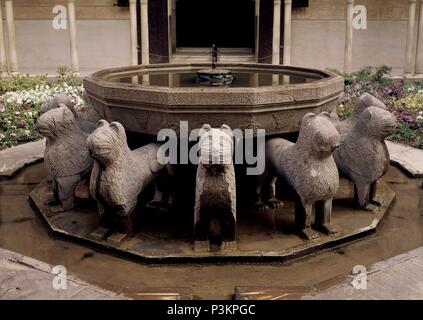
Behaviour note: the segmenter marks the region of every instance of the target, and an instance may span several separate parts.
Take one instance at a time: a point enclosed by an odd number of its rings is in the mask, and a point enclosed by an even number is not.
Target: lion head
[[[394,115],[388,111],[375,106],[371,106],[364,111],[361,115],[357,124],[360,132],[366,131],[370,135],[379,137],[383,139],[390,135],[394,133],[395,129],[396,129],[397,121]]]
[[[54,138],[67,135],[75,131],[79,132],[79,128],[76,123],[76,120],[72,112],[63,104],[59,104],[59,107],[52,109],[41,115],[37,121],[36,128],[39,133],[46,137],[54,139]]]
[[[56,95],[42,106],[40,112],[42,115],[52,109],[60,107],[61,104],[65,105],[74,115],[77,119],[77,115],[76,112],[74,108],[74,104],[70,98],[69,97],[69,96],[64,93],[61,93]]]
[[[354,106],[353,113],[357,115],[360,114],[369,107],[373,106],[376,107],[386,110],[387,108],[385,104],[381,101],[372,95],[368,93],[363,93],[358,99],[355,105]]]
[[[335,149],[340,146],[340,134],[332,122],[331,115],[325,111],[316,116],[314,113],[308,113],[302,118],[300,128],[300,134],[297,143],[304,144],[304,147],[311,146],[312,153],[321,158],[330,156]]]
[[[98,121],[96,130],[87,138],[87,146],[93,159],[94,159],[106,166],[115,161],[120,161],[116,159],[121,159],[122,155],[128,153],[129,150],[126,139],[126,135],[124,127],[118,122],[109,123],[105,120]]]
[[[233,136],[232,131],[230,127],[224,124],[219,128],[213,128],[208,124],[204,124],[200,130],[199,133],[200,140],[199,141],[200,157],[199,162],[204,165],[227,165],[232,164],[233,146]]]

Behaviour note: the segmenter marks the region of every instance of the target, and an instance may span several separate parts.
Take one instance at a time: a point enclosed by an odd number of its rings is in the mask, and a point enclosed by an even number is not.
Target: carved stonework
[[[108,234],[110,229],[114,234],[107,239],[116,242],[123,240],[133,229],[133,213],[137,203],[138,195],[148,186],[163,167],[157,160],[158,144],[150,144],[131,151],[126,143],[126,134],[122,125],[116,121],[110,124],[104,120],[100,120],[96,130],[88,137],[87,144],[94,161],[90,182],[90,193],[97,202],[101,217],[100,226],[92,235],[101,237]]]
[[[342,127],[341,144],[340,148],[334,152],[334,156],[336,163],[341,174],[349,179],[354,183],[356,192],[355,198],[361,208],[367,209],[368,204],[375,204],[381,206],[375,199],[377,180],[381,178],[387,171],[389,167],[390,159],[389,153],[384,140],[388,136],[394,133],[397,122],[395,116],[381,107],[374,106],[359,108],[356,107],[355,111],[348,120],[344,120],[353,127],[345,126]]]
[[[236,250],[236,186],[234,165],[232,160],[233,152],[233,138],[231,130],[228,126],[224,125],[219,129],[212,129],[209,124],[204,124],[200,132],[200,162],[197,168],[196,189],[194,215],[195,230],[194,235],[194,250],[210,250],[209,238],[212,232],[219,234],[213,234],[221,239],[221,249],[226,250]]]
[[[47,102],[41,107],[40,113],[43,114],[52,109],[57,108],[64,106],[68,108],[73,114],[81,130],[89,134],[95,129],[95,123],[98,119],[98,115],[97,115],[96,111],[90,108],[90,121],[85,120],[80,118],[76,110],[75,111],[75,106],[69,96],[64,93],[60,93],[55,96]]]
[[[149,122],[152,114],[148,111],[144,111],[146,112],[140,112],[135,114],[135,117],[138,127],[144,129],[145,131],[148,127]]]
[[[255,133],[258,131],[256,130],[260,128],[260,124],[255,118],[252,114],[249,119],[242,125],[241,124],[240,129],[244,130],[248,129],[252,129],[254,132]]]
[[[180,121],[179,121],[173,117],[167,116],[165,116],[165,119],[163,124],[162,129],[169,129],[173,130],[178,133],[179,133],[180,129]]]
[[[261,202],[261,184],[265,183],[273,185],[267,186],[270,191],[264,200],[271,204],[275,201],[274,186],[274,181],[273,177],[277,177],[281,183],[286,183],[293,188],[297,196],[295,220],[299,235],[307,239],[313,239],[318,237],[317,233],[311,229],[312,209],[315,205],[316,218],[315,222],[317,229],[331,235],[337,231],[331,224],[332,200],[337,191],[339,183],[338,171],[331,153],[339,146],[340,140],[339,133],[331,122],[329,113],[322,113],[317,116],[312,113],[308,113],[302,119],[298,139],[295,144],[284,139],[278,138],[269,140],[266,144],[266,165],[269,176],[259,177],[259,185],[257,189],[257,200]]]
[[[92,160],[89,155],[86,145],[86,135],[80,128],[73,114],[65,105],[61,104],[61,107],[51,109],[40,116],[37,122],[37,129],[47,140],[44,161],[53,180],[54,203],[60,205],[63,210],[68,210],[74,208],[74,192],[77,185],[90,171],[92,166]]]
[[[343,121],[339,122],[335,122],[340,130],[341,137],[346,134],[349,133],[359,120],[361,113],[371,106],[377,107],[382,109],[387,110],[386,105],[381,101],[372,95],[367,93],[363,93],[359,98],[354,106],[352,114],[348,118]]]
[[[283,111],[275,113],[272,115],[275,121],[275,123],[277,130],[282,130],[287,129],[287,128],[291,123],[294,115],[294,111],[292,110],[285,110],[287,111]]]
[[[198,114],[198,116],[196,116],[195,120],[199,127],[203,126],[204,124],[208,124],[212,127],[217,128],[221,126],[226,122],[225,117],[213,115],[211,114],[207,115],[203,114]]]

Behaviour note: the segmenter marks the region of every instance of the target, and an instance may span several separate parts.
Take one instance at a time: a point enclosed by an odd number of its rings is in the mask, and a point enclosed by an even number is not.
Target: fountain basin
[[[333,112],[343,94],[343,78],[331,72],[319,70],[279,65],[257,64],[217,64],[216,67],[230,71],[234,77],[233,84],[224,87],[202,86],[196,83],[196,72],[208,68],[209,64],[159,64],[144,66],[133,66],[102,70],[84,78],[84,85],[89,102],[101,117],[109,121],[120,121],[127,131],[144,134],[155,135],[164,127],[179,131],[179,121],[188,121],[190,131],[199,128],[206,122],[213,127],[219,127],[223,124],[227,124],[233,128],[248,129],[266,129],[266,134],[270,135],[297,131],[299,122],[303,115],[308,112],[319,113],[323,111]]]

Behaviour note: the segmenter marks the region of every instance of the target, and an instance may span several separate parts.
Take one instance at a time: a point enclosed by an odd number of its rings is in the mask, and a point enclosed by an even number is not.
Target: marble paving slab
[[[9,148],[0,151],[0,177],[4,177],[8,178],[14,175],[18,171],[28,165],[40,160],[44,158],[45,144],[46,144],[45,139],[40,140],[23,144]]]

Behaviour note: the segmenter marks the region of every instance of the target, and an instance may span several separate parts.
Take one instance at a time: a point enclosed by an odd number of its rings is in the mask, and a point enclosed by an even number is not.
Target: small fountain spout
[[[217,47],[214,43],[212,46],[211,52],[212,64],[212,69],[216,69],[216,65],[218,61],[218,52]]]
[[[211,69],[206,69],[197,71],[197,83],[201,85],[216,86],[229,86],[232,82],[234,78],[229,70],[221,69],[216,67],[218,60],[218,51],[217,46],[213,43],[211,50]]]

